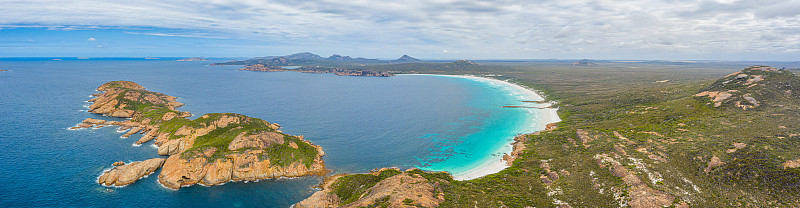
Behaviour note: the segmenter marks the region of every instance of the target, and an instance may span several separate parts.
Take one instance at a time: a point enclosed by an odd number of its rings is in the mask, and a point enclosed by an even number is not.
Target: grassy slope
[[[340,205],[345,205],[356,201],[364,195],[368,189],[374,186],[381,181],[388,178],[402,173],[401,171],[394,169],[385,169],[387,170],[382,170],[376,174],[353,174],[340,177],[331,187],[333,192],[341,201]],[[452,183],[453,181],[452,177],[448,174],[443,172],[427,172],[417,169],[407,171],[408,174],[418,174],[428,180],[432,183],[436,181],[432,179],[438,179]],[[381,200],[376,201],[373,207],[385,207],[389,205],[385,202],[389,200],[388,197]],[[440,184],[445,187],[449,186],[448,182]]]
[[[613,207],[624,205],[630,199],[627,185],[606,168],[599,166],[594,157],[599,154],[615,154],[614,146],[620,146],[628,155],[618,159],[629,170],[634,172],[649,187],[676,196],[675,203],[685,202],[693,206],[714,207],[750,205],[761,206],[785,206],[798,204],[800,174],[795,170],[784,170],[780,165],[784,160],[800,158],[800,138],[787,136],[800,131],[800,110],[797,102],[777,102],[784,106],[767,105],[757,109],[744,110],[728,106],[716,108],[709,104],[710,99],[693,96],[727,74],[740,70],[751,63],[683,63],[661,62],[633,63],[602,63],[596,67],[572,67],[567,63],[547,62],[543,63],[502,63],[515,70],[490,71],[482,73],[503,74],[501,78],[542,90],[548,99],[558,101],[559,113],[563,121],[556,130],[529,137],[528,151],[509,168],[496,174],[473,180],[453,183],[445,188],[446,200],[441,207],[526,207],[550,207],[563,202],[575,207]],[[561,177],[548,187],[539,177],[546,171],[539,166],[545,161],[553,171],[567,170],[571,175]],[[708,173],[704,171],[711,156],[718,156],[725,164]],[[576,134],[578,129],[586,130],[594,140],[582,145]],[[744,143],[748,146],[733,153],[725,153],[736,142]],[[630,143],[614,136],[614,131],[629,139]],[[650,155],[665,159],[665,163],[652,158]],[[481,74],[480,70],[460,73]],[[655,81],[670,80],[661,84]]]

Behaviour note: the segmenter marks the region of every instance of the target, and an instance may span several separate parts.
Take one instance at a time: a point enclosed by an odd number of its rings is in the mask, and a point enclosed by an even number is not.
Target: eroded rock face
[[[126,164],[119,162],[114,163],[115,167],[110,170],[103,173],[98,179],[98,183],[107,186],[122,186],[130,184],[143,177],[152,173],[164,164],[165,160],[166,159],[160,158],[149,159],[149,160],[133,162],[129,164]]]
[[[786,162],[782,164],[784,168],[784,169],[789,168],[800,168],[800,159],[798,159],[794,160],[786,161]]]
[[[594,140],[593,139],[592,137],[589,137],[589,133],[587,131],[580,129],[579,128],[576,132],[577,137],[579,138],[583,145],[583,146],[588,148],[590,145],[586,144],[588,143]]]
[[[605,154],[597,154],[595,157],[599,166],[602,167],[610,166],[609,170],[613,175],[622,179],[628,187],[628,192],[630,195],[630,200],[627,204],[633,208],[650,208],[665,207],[671,205],[675,199],[675,197],[667,193],[651,188],[636,175],[622,165],[621,163]]]
[[[173,155],[168,158],[165,163],[159,176],[159,182],[163,185],[170,188],[177,189],[182,186],[195,184],[202,180],[205,175],[206,171],[205,165],[207,160],[204,158],[200,157],[189,160],[182,159],[179,155]]]
[[[723,106],[740,108],[744,110],[761,108],[764,106],[779,106],[785,103],[796,103],[800,96],[792,95],[791,90],[800,83],[800,80],[790,72],[766,66],[750,66],[738,72],[729,75],[708,86],[701,92],[695,95],[697,97],[706,97],[710,98],[710,105],[712,102],[714,107],[723,107]]]
[[[316,192],[311,196],[292,206],[298,208],[330,208],[337,207],[342,201],[332,191],[332,186],[339,178],[345,175],[341,174],[332,176],[324,181],[322,186],[322,190]]]
[[[183,158],[179,155],[173,155],[168,158],[159,177],[159,182],[167,187],[177,189],[183,186],[192,185],[198,183],[205,185],[216,185],[226,183],[232,181],[251,181],[261,179],[284,177],[296,177],[310,175],[323,175],[328,172],[325,168],[320,156],[310,167],[298,162],[294,162],[284,167],[272,164],[270,160],[266,159],[262,159],[263,150],[251,150],[243,153],[230,154],[223,158],[218,158],[213,161],[208,161],[205,157]]]
[[[720,166],[724,164],[726,164],[720,160],[721,159],[716,156],[712,156],[712,157],[708,163],[706,168],[703,170],[707,173],[712,171],[710,170],[713,170],[713,168]]]
[[[258,134],[252,135],[248,135],[240,134],[239,136],[235,137],[233,141],[229,144],[228,149],[232,150],[236,150],[241,148],[252,147],[262,149],[268,147],[273,144],[283,144],[284,142],[283,135],[273,132],[263,132]]]
[[[437,198],[437,193],[434,186],[426,179],[422,177],[416,177],[412,176],[407,173],[402,173],[386,179],[380,182],[373,187],[367,190],[368,194],[355,202],[352,203],[345,207],[364,207],[370,205],[375,201],[386,196],[390,196],[388,203],[397,206],[403,205],[403,199],[411,199],[413,204],[420,205],[424,207],[437,207],[440,203],[444,201]]]
[[[695,95],[696,97],[700,97],[707,96],[711,98],[713,103],[714,103],[714,107],[718,107],[721,106],[724,101],[734,95],[729,92],[709,91],[705,91]]]

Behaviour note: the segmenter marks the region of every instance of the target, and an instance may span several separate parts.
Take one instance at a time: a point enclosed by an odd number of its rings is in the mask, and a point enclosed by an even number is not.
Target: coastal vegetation
[[[662,207],[795,206],[800,204],[800,158],[798,134],[800,119],[800,80],[791,69],[779,69],[761,65],[741,66],[747,63],[617,62],[593,61],[591,67],[566,61],[476,63],[462,60],[448,63],[408,63],[344,67],[336,69],[392,73],[470,74],[501,79],[536,89],[558,108],[562,121],[544,131],[517,137],[515,145],[524,145],[524,151],[515,152],[509,167],[497,173],[466,181],[454,180],[450,174],[412,169],[404,171],[388,168],[360,174],[344,174],[327,177],[321,190],[295,207],[487,207]],[[146,132],[137,145],[154,139],[161,155],[171,155],[167,160],[150,160],[128,164],[118,164],[98,181],[109,186],[132,182],[129,172],[145,175],[153,172],[153,167],[164,166],[159,181],[169,187],[178,187],[194,183],[217,184],[226,181],[322,173],[321,148],[306,141],[301,137],[282,134],[279,125],[237,114],[227,113],[207,114],[191,121],[189,113],[175,110],[182,105],[174,97],[148,91],[132,82],[110,82],[100,88],[90,112],[131,119],[128,123],[87,120],[80,127],[115,125],[130,128],[128,134]],[[304,70],[331,68],[313,66],[299,66]],[[259,173],[251,172],[258,167],[266,167]]]
[[[444,207],[683,207],[728,207],[737,206],[772,207],[792,207],[800,204],[800,152],[796,148],[800,143],[800,109],[799,78],[790,71],[764,66],[745,67],[740,63],[727,64],[654,62],[618,63],[599,63],[590,67],[571,66],[570,62],[520,63],[506,62],[496,70],[439,71],[431,73],[489,75],[539,90],[551,101],[556,102],[562,122],[557,123],[557,128],[520,137],[527,150],[518,156],[510,167],[498,173],[472,180],[457,181],[438,178],[420,184],[437,184],[443,198],[435,206]],[[373,173],[331,177],[322,192],[333,191],[340,200],[332,206],[354,206],[356,200],[374,199],[367,205],[387,205],[387,200],[396,196],[374,196],[375,185],[389,179]],[[319,199],[316,194],[307,200]]]

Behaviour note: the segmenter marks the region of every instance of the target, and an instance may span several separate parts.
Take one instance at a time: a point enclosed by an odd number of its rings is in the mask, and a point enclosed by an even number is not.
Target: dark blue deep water
[[[263,180],[258,182],[234,183],[211,187],[193,186],[175,191],[164,188],[157,183],[158,172],[133,184],[120,188],[106,188],[95,183],[96,178],[115,161],[137,161],[158,157],[155,148],[149,144],[133,147],[138,135],[123,140],[113,127],[72,131],[67,129],[88,117],[109,119],[86,112],[87,101],[98,85],[115,80],[135,81],[150,90],[178,97],[186,105],[178,110],[192,112],[196,117],[207,113],[234,112],[281,124],[285,133],[299,135],[323,147],[326,153],[324,160],[333,173],[365,172],[380,167],[418,167],[456,172],[468,166],[478,164],[503,147],[516,134],[530,127],[531,113],[523,109],[498,108],[499,105],[513,104],[519,99],[498,86],[463,78],[432,76],[357,77],[289,72],[250,72],[234,70],[239,66],[207,66],[208,62],[178,62],[173,59],[148,60],[130,59],[51,60],[47,59],[0,59],[0,69],[12,70],[0,73],[0,190],[0,207],[228,207],[287,207],[311,195],[321,177]]]

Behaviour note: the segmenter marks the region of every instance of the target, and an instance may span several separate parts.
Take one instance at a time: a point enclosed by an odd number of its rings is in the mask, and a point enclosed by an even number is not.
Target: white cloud
[[[91,37],[86,40],[88,41],[96,41],[96,38],[92,37]]]
[[[128,33],[162,36],[264,40],[276,43],[305,47],[309,50],[359,51],[363,54],[344,55],[393,57],[408,53],[421,57],[448,58],[456,53],[441,53],[443,47],[464,56],[452,58],[580,58],[584,56],[607,58],[657,58],[664,56],[683,58],[700,57],[706,54],[754,52],[761,53],[783,53],[796,50],[800,45],[799,0],[732,1],[676,0],[655,1],[651,0],[633,1],[599,0],[524,1],[510,0],[485,1],[433,0],[387,1],[368,0],[350,1],[315,0],[310,1],[256,0],[224,1],[220,0],[132,1],[71,0],[57,1],[38,0],[18,1],[0,1],[0,27],[26,27],[35,24],[57,30],[78,30],[114,27],[125,28],[133,27],[177,29],[184,32],[166,32],[162,30],[132,31]]]

